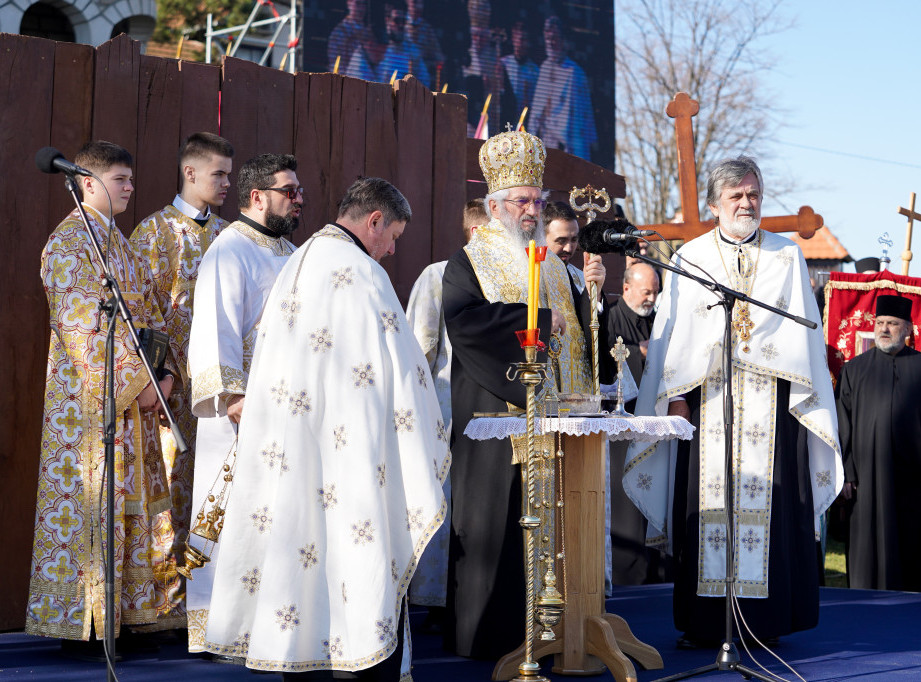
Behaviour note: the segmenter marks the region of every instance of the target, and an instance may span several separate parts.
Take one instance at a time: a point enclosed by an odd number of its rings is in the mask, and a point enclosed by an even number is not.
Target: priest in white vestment
[[[450,432],[452,423],[450,378],[451,370],[451,345],[446,330],[443,307],[442,282],[447,261],[439,261],[426,267],[413,285],[406,310],[407,319],[429,365],[446,429]],[[446,523],[437,531],[420,560],[410,588],[410,604],[428,606],[430,612],[422,626],[423,631],[438,631],[442,628],[447,590],[449,531],[450,524]],[[488,222],[482,200],[471,200],[464,206],[463,227],[465,242],[469,242],[474,229]],[[450,476],[444,480],[444,490],[447,506],[446,518],[450,518],[451,498]]]
[[[391,253],[411,214],[409,204],[394,186],[378,178],[362,178],[348,188],[336,223],[325,226],[295,252],[280,274],[265,308],[247,391],[247,404],[240,427],[234,488],[228,505],[207,631],[206,648],[214,653],[244,657],[249,668],[283,672],[283,679],[308,679],[334,671],[356,671],[358,679],[409,679],[410,656],[404,597],[420,555],[444,519],[446,507],[442,487],[450,462],[445,428],[429,367],[379,259]]]
[[[733,448],[734,590],[748,626],[758,638],[771,638],[814,627],[818,620],[818,559],[815,542],[821,513],[833,502],[843,482],[836,414],[821,328],[810,329],[762,308],[740,301],[735,304],[732,334]],[[689,279],[667,273],[649,345],[636,411],[637,415],[681,414],[698,426],[692,443],[631,443],[627,453],[623,488],[648,520],[647,544],[663,544],[676,560],[674,611],[676,628],[685,633],[679,646],[712,646],[724,640],[724,600],[726,568],[726,549],[722,345],[725,317],[715,294]],[[718,227],[684,245],[672,260],[682,265],[694,264],[721,283],[763,302],[818,323],[820,319],[802,252],[790,239],[759,229],[763,188],[762,174],[752,159],[743,156],[720,163],[709,175],[707,200]]]
[[[191,573],[192,579],[187,581],[187,603],[190,652],[204,652],[203,644],[218,546],[195,533],[195,528],[213,508],[207,497],[223,488],[222,467],[235,446],[236,428],[243,406],[258,328],[264,305],[279,272],[295,248],[284,236],[296,229],[303,200],[296,173],[297,161],[292,155],[264,154],[247,161],[241,168],[237,182],[241,215],[217,236],[202,259],[195,288],[195,305],[189,341],[189,373],[192,385],[192,412],[198,419],[190,545],[210,556],[212,560]]]

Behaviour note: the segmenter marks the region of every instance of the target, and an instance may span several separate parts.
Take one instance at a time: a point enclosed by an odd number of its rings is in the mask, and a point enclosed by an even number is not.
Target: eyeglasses
[[[283,187],[279,188],[273,187],[265,188],[262,191],[274,191],[285,194],[289,200],[294,201],[297,196],[303,196],[304,188],[302,187],[293,188]]]
[[[533,204],[534,208],[538,211],[541,211],[547,204],[547,200],[540,198],[533,199],[521,198],[516,199],[505,199],[506,202],[516,205],[520,210],[525,210]]]

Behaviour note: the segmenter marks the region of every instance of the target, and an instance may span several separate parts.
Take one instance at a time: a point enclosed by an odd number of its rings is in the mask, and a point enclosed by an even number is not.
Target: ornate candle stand
[[[547,366],[536,361],[539,341],[537,328],[516,332],[525,352],[525,362],[514,363],[507,372],[507,379],[520,381],[526,387],[526,427],[527,461],[522,463],[524,486],[522,500],[523,514],[519,522],[523,529],[526,551],[526,615],[525,660],[518,665],[519,676],[514,678],[515,682],[549,682],[540,673],[539,663],[533,660],[533,644],[538,602],[535,587],[536,573],[538,569],[535,534],[541,530],[541,519],[535,512],[534,503],[537,486],[537,457],[535,445],[535,436],[537,405],[535,388],[543,382],[547,374]],[[560,621],[561,608],[554,621],[552,610],[543,609],[542,614],[546,620],[545,627],[551,627]]]

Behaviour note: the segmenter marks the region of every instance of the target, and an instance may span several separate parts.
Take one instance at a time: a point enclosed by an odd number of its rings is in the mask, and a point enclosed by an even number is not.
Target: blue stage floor
[[[774,650],[810,682],[850,681],[869,682],[921,680],[921,594],[821,588],[821,619],[817,629],[782,638]],[[607,611],[624,616],[639,639],[657,648],[664,659],[665,669],[657,671],[638,670],[639,682],[713,663],[716,651],[685,651],[675,648],[677,634],[671,620],[671,585],[650,586],[617,588],[614,598],[607,600]],[[60,656],[58,641],[16,633],[0,634],[0,679],[63,681],[105,680],[104,665],[71,661]],[[115,668],[121,682],[160,681],[204,682],[211,680],[256,682],[281,678],[274,674],[258,674],[239,667],[212,663],[187,653],[179,643],[162,646],[158,654],[127,655]],[[449,655],[440,648],[440,638],[414,635],[414,682],[448,682],[490,679],[493,664],[462,659]],[[754,653],[771,671],[791,680],[797,679],[762,650]],[[694,678],[698,680],[743,679],[738,673],[716,672]],[[543,663],[543,674],[554,680],[573,679],[551,674],[549,660]],[[756,667],[742,650],[742,663],[750,667]],[[412,621],[415,625],[423,614],[412,612]],[[610,674],[590,679],[611,679]]]

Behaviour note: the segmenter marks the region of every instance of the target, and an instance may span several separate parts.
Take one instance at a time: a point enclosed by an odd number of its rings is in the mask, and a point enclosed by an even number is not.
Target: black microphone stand
[[[672,682],[693,677],[713,671],[735,671],[745,679],[755,678],[767,682],[775,682],[777,678],[767,676],[742,664],[737,648],[733,641],[733,616],[732,597],[736,578],[733,558],[734,532],[732,457],[733,411],[732,382],[732,320],[735,303],[739,301],[750,303],[812,329],[817,327],[816,323],[757,300],[731,288],[692,274],[680,266],[661,262],[640,254],[635,249],[626,251],[626,255],[693,280],[719,297],[720,301],[708,307],[724,307],[725,320],[722,355],[725,470],[724,509],[726,520],[726,567],[724,583],[725,595],[725,637],[714,663],[658,679],[653,682]]]
[[[66,174],[65,187],[74,200],[94,251],[103,271],[103,285],[113,294],[108,300],[100,303],[100,309],[106,312],[107,322],[105,373],[106,399],[104,407],[104,435],[106,503],[105,594],[105,629],[104,638],[107,668],[107,682],[115,682],[113,663],[115,656],[115,560],[114,556],[115,474],[115,446],[116,423],[114,385],[114,342],[117,317],[121,318],[127,326],[130,337],[135,346],[135,350],[149,377],[168,422],[178,449],[185,454],[188,447],[163,393],[149,359],[142,348],[140,339],[116,279],[110,270],[96,235],[92,228],[77,192],[76,184],[72,175]]]

